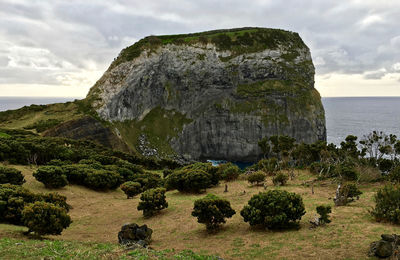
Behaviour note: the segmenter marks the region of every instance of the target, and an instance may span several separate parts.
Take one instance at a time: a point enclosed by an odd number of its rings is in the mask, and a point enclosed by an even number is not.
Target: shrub
[[[250,226],[258,225],[262,225],[270,229],[288,228],[298,224],[298,222],[305,213],[305,209],[303,201],[300,195],[282,190],[272,190],[255,195],[249,200],[247,205],[242,209],[241,214],[245,222],[249,222]]]
[[[279,169],[279,162],[277,158],[273,157],[268,159],[263,159],[258,162],[257,165],[258,170],[262,170],[268,174],[266,175],[274,175],[277,170]]]
[[[85,185],[85,180],[87,176],[90,172],[95,171],[89,165],[83,164],[76,164],[74,165],[66,165],[62,166],[62,168],[66,176],[69,183],[77,184],[80,185]]]
[[[240,168],[238,166],[234,165],[227,168],[222,172],[222,174],[221,178],[226,181],[230,181],[235,180],[239,177],[240,173]]]
[[[400,224],[400,186],[387,185],[380,190],[374,195],[376,206],[371,212],[377,221],[386,221],[391,222],[396,224]]]
[[[142,193],[137,209],[139,210],[143,210],[143,215],[146,217],[150,217],[152,216],[159,211],[163,209],[168,207],[168,203],[167,203],[165,194],[166,190],[163,188],[157,188],[153,189],[150,189]]]
[[[248,177],[247,179],[249,183],[258,185],[263,182],[265,181],[266,177],[265,173],[262,171],[256,171],[258,172],[251,173]]]
[[[154,188],[159,187],[163,184],[163,181],[159,175],[154,173],[148,172],[143,173],[145,174],[137,174],[133,177],[128,180],[130,181],[137,182],[141,184],[142,190],[146,190]]]
[[[37,181],[42,182],[45,186],[47,188],[60,188],[66,186],[68,183],[67,178],[62,168],[58,166],[43,166],[38,168],[38,169],[33,175]]]
[[[222,179],[226,181],[230,181],[235,180],[239,177],[241,170],[240,172],[240,168],[232,163],[224,163],[226,164],[221,164],[216,168],[218,168],[217,173],[220,177],[220,179]]]
[[[0,222],[11,223],[17,225],[23,225],[22,216],[22,212],[25,206],[29,203],[33,203],[37,201],[41,201],[51,203],[65,209],[67,212],[70,208],[66,201],[66,197],[55,193],[35,194],[24,188],[18,185],[4,184],[0,186]]]
[[[39,235],[60,235],[63,229],[67,228],[71,224],[71,219],[67,212],[64,208],[57,206],[51,203],[36,201],[38,202],[27,204],[22,211],[22,220],[25,226],[29,228],[29,232],[34,232]]]
[[[173,173],[174,172],[170,169],[164,169],[163,172],[163,178],[165,178],[169,175]]]
[[[220,172],[218,171],[218,167],[214,167],[211,163],[202,163],[199,162],[183,167],[182,170],[187,171],[201,170],[207,173],[208,173],[210,182],[212,186],[218,185],[220,178],[221,180]]]
[[[339,175],[343,180],[354,181],[358,179],[359,177],[359,173],[352,167],[345,165],[340,165],[337,170]]]
[[[204,223],[208,231],[218,229],[219,225],[226,222],[225,218],[229,218],[233,216],[236,212],[232,209],[229,201],[211,194],[208,194],[206,197],[199,199],[194,202],[194,208],[192,212],[192,216],[197,217],[199,223]]]
[[[346,197],[352,201],[355,199],[353,198],[358,198],[362,193],[358,188],[356,184],[349,183],[351,184],[345,184],[341,187],[340,192],[340,193],[345,195]]]
[[[278,173],[274,176],[272,180],[274,185],[276,186],[280,185],[281,186],[287,185],[286,184],[289,178],[288,175],[281,172]]]
[[[65,209],[68,212],[71,208],[71,206],[66,202],[67,198],[66,197],[55,192],[51,192],[51,193],[38,194],[37,196],[37,200],[40,201],[48,202]]]
[[[0,184],[11,183],[9,184],[21,185],[25,182],[24,177],[21,172],[22,171],[17,170],[17,169],[0,166]]]
[[[123,183],[120,187],[122,191],[126,194],[128,199],[133,197],[138,194],[140,194],[142,190],[141,188],[141,184],[137,182],[128,181],[128,182]]]
[[[198,193],[203,190],[212,186],[211,175],[206,172],[202,170],[179,170],[181,171],[176,171],[172,174],[167,177],[166,184],[167,189],[176,189],[182,192],[193,192]]]
[[[317,213],[320,215],[319,220],[319,222],[322,224],[329,223],[332,221],[329,218],[329,213],[331,213],[331,206],[327,205],[319,205],[321,206],[317,206],[316,209]]]
[[[122,180],[121,176],[117,173],[112,171],[102,170],[95,170],[93,171],[88,173],[88,174],[85,179],[85,184],[89,187],[96,190],[101,190],[116,189],[120,184]]]
[[[375,182],[379,181],[383,179],[383,177],[380,171],[375,167],[367,165],[362,165],[357,167],[357,171],[360,173],[359,182]]]
[[[21,213],[26,203],[30,203],[35,202],[37,198],[34,193],[33,193],[19,185],[5,184],[0,184],[0,222],[11,223],[11,224],[20,225],[22,224],[21,219]]]
[[[398,166],[396,167],[390,171],[391,172],[387,175],[387,179],[391,182],[397,184],[395,183],[400,183],[400,166]]]

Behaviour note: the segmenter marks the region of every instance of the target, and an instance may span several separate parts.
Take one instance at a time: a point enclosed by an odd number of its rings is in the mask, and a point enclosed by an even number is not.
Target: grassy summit
[[[306,47],[298,33],[277,29],[250,27],[244,28],[240,28],[220,30],[215,30],[203,32],[186,34],[151,36],[145,37],[134,44],[122,50],[116,60],[111,64],[110,69],[120,64],[137,58],[145,50],[153,50],[163,45],[171,44],[180,45],[206,44],[211,43],[216,45],[217,49],[221,51],[228,50],[232,51],[232,57],[245,53],[251,53],[258,52],[265,49],[275,49],[282,44],[286,45],[291,51],[285,57],[291,61],[299,55],[295,50],[297,48],[302,48]]]

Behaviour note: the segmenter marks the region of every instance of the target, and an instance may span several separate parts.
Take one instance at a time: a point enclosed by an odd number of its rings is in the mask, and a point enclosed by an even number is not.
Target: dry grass
[[[206,231],[204,225],[198,224],[195,218],[191,216],[191,212],[194,200],[205,195],[182,194],[176,191],[171,191],[166,194],[169,208],[149,219],[144,219],[141,212],[137,212],[138,197],[128,200],[120,189],[110,192],[97,192],[78,186],[68,186],[57,191],[68,197],[68,201],[73,207],[70,213],[74,223],[56,239],[74,241],[97,242],[117,242],[117,234],[122,224],[129,222],[135,222],[141,224],[146,224],[154,230],[152,248],[160,250],[173,248],[177,250],[190,249],[198,253],[219,255],[226,259],[365,259],[369,245],[373,241],[378,239],[382,233],[400,233],[400,227],[388,224],[375,222],[367,212],[374,204],[372,199],[374,193],[381,184],[371,184],[360,186],[364,193],[359,200],[345,207],[333,207],[332,223],[316,229],[309,229],[308,221],[316,214],[315,207],[320,204],[329,204],[333,206],[332,198],[335,192],[336,185],[328,181],[314,183],[314,194],[311,194],[311,186],[302,185],[313,177],[306,172],[299,172],[295,180],[289,181],[288,186],[276,188],[295,192],[302,195],[307,212],[301,221],[301,230],[277,231],[261,230],[256,228],[252,228],[240,217],[240,211],[252,195],[265,189],[259,186],[252,187],[246,181],[239,181],[228,183],[229,192],[224,193],[224,184],[207,191],[229,200],[237,213],[222,228],[218,233],[209,235]],[[25,166],[15,166],[25,173],[27,182],[24,186],[38,192],[47,191],[42,184],[36,181],[32,176],[33,169]],[[12,236],[20,230],[11,225],[0,225],[0,237]],[[273,189],[271,179],[268,179],[268,189]]]

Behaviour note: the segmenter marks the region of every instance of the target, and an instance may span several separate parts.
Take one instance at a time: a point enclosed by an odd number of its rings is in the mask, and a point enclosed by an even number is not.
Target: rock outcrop
[[[242,28],[183,35],[159,36],[147,37],[122,51],[102,77],[90,91],[86,99],[101,118],[112,123],[130,147],[142,153],[150,150],[159,157],[181,157],[188,160],[217,159],[233,161],[256,161],[261,153],[257,142],[265,136],[278,135],[290,135],[299,141],[310,142],[326,139],[325,118],[319,94],[314,88],[314,68],[309,50],[297,33],[275,29],[255,28]]]

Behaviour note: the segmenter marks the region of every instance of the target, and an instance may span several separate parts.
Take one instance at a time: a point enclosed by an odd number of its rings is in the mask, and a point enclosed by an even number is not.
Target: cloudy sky
[[[323,96],[400,96],[400,0],[287,0],[283,1],[269,0],[234,1],[222,0],[115,0],[111,1],[43,0],[0,0],[0,96],[51,96],[84,97],[89,89],[102,74],[121,49],[148,35],[184,33],[226,28],[251,26],[279,28],[298,32],[311,50],[316,70],[316,87]]]

